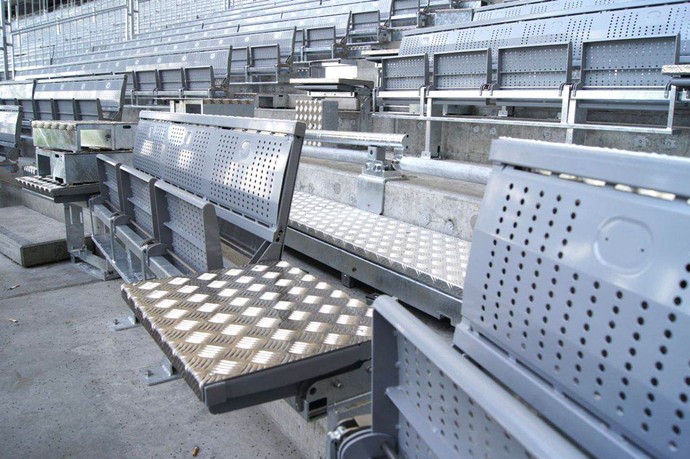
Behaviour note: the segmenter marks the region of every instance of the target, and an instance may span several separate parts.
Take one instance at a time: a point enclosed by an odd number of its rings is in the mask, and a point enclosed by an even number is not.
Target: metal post
[[[3,64],[3,80],[10,80],[8,57],[7,48],[8,44],[7,35],[7,19],[5,16],[5,0],[0,0],[0,27],[2,30],[2,42]],[[9,5],[7,9],[9,16]]]

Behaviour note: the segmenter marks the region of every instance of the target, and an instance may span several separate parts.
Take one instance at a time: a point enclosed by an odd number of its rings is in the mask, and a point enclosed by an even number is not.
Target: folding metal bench
[[[21,138],[22,116],[22,110],[20,106],[0,105],[0,155],[6,160],[15,161],[18,157]],[[0,161],[1,166],[3,161]]]
[[[374,11],[356,12],[352,12],[350,24],[347,36],[348,44],[353,45],[362,45],[379,43],[381,40],[381,21],[379,9]]]
[[[329,27],[318,27],[305,29],[304,34],[304,42],[301,49],[301,60],[303,62],[316,60],[331,59],[335,58],[336,54],[336,29],[334,25]]]
[[[583,115],[577,111],[590,108],[657,110],[668,111],[666,127],[673,128],[673,117],[676,100],[677,88],[671,84],[671,76],[662,73],[663,65],[673,65],[678,63],[681,44],[679,34],[607,40],[586,41],[582,44],[581,67],[581,76],[580,81],[572,95],[572,101],[568,116],[569,123],[580,122]]]
[[[388,21],[391,29],[411,28],[420,26],[420,9],[421,5],[419,0],[390,0],[390,11]]]
[[[220,218],[233,227],[222,235],[234,238],[234,248],[243,248],[250,263],[240,267],[149,281],[123,287],[124,298],[172,363],[212,412],[221,412],[285,397],[300,395],[305,387],[325,377],[359,368],[370,358],[371,310],[361,302],[350,298],[343,292],[280,260],[304,127],[301,123],[198,115],[156,114],[143,112],[138,139],[150,149],[135,156],[135,166],[160,177],[155,190],[166,189],[173,196],[173,185],[197,192],[200,207],[203,202],[213,203]],[[181,234],[198,238],[198,230],[188,226]],[[186,218],[186,225],[200,225],[199,218]],[[201,254],[186,239],[188,252]],[[185,213],[168,206],[168,215]],[[169,138],[177,139],[182,145],[166,144]],[[167,130],[156,130],[167,123]]]
[[[378,457],[439,458],[482,457],[511,459],[518,457],[555,458],[583,458],[588,457],[558,431],[458,351],[452,348],[448,330],[430,327],[391,298],[383,296],[374,301],[372,360],[373,364],[371,418],[371,426],[361,426],[350,420],[345,420],[329,435],[331,456],[343,459]]]
[[[688,231],[690,227],[690,161],[684,158],[530,141],[502,139],[493,142],[490,158],[498,165],[489,183],[475,230],[464,292],[463,321],[455,330],[454,344],[589,453],[598,457],[686,457],[690,452],[688,397],[690,393],[690,338],[686,332],[690,324],[688,283],[690,275]]]
[[[689,184],[690,162],[685,158],[513,139],[500,139],[492,143],[491,158],[495,164],[474,234],[465,286],[462,322],[453,330],[419,321],[390,297],[379,297],[374,303],[372,428],[360,430],[344,423],[340,428],[340,458],[371,457],[387,450],[404,457],[514,457],[526,455],[537,457],[686,457],[690,445],[687,433],[690,345],[686,332],[690,317],[687,312],[690,243],[683,236],[690,229]]]
[[[419,104],[418,113],[424,113],[425,99],[430,80],[430,74],[428,64],[428,56],[424,53],[414,55],[404,55],[382,59],[381,80],[380,87],[376,89],[376,98],[380,105],[382,110],[389,106]]]

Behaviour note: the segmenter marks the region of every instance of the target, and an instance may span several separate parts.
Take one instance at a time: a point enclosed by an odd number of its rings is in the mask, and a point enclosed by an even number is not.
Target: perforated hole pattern
[[[644,86],[659,87],[664,87],[670,79],[670,75],[662,75],[661,70],[662,66],[676,63],[676,38],[655,38],[621,41],[617,40],[585,44],[583,60],[583,87],[640,87]]]
[[[415,408],[414,413],[401,413],[398,440],[403,457],[414,458],[424,458],[435,457],[428,452],[434,449],[434,445],[427,445],[408,424],[407,419],[415,419],[428,424],[436,430],[438,442],[445,442],[446,446],[459,457],[485,458],[490,459],[501,458],[512,459],[520,457],[530,457],[529,453],[507,432],[487,414],[485,410],[456,385],[442,370],[437,367],[411,343],[401,333],[398,337],[399,389]]]
[[[205,272],[208,268],[205,245],[203,241],[205,230],[203,223],[202,209],[192,205],[184,201],[173,195],[166,193],[166,204],[170,218],[168,222],[163,223],[171,232],[171,243],[173,251],[196,270],[200,272]]]
[[[598,39],[623,38],[681,34],[681,46],[680,55],[685,56],[690,54],[690,7],[686,4],[679,4],[618,11],[606,11],[581,15],[542,19],[456,30],[403,37],[400,48],[400,55],[427,53],[431,57],[435,52],[491,48],[494,60],[496,60],[498,48],[532,44],[571,42],[574,59],[579,59],[582,51],[582,42]],[[561,2],[550,2],[556,4]]]
[[[130,187],[128,201],[132,204],[133,208],[134,219],[150,236],[154,235],[152,211],[151,210],[151,196],[149,190],[148,184],[137,177],[130,175],[129,177]],[[124,193],[128,193],[126,189]]]
[[[120,203],[118,190],[119,189],[115,167],[108,163],[99,161],[105,176],[101,179],[103,184],[107,188],[105,197],[116,209],[120,210]]]
[[[279,205],[281,197],[285,167],[294,140],[293,136],[283,136],[268,132],[248,132],[239,130],[141,120],[133,153],[135,167],[204,198],[220,206],[238,213],[269,227],[277,226]]]
[[[569,57],[569,47],[565,45],[555,45],[551,46],[538,46],[500,50],[500,66],[498,70],[501,78],[499,84],[503,88],[519,87],[542,88],[558,88],[570,78]]]
[[[385,90],[417,90],[427,83],[425,77],[427,62],[422,55],[412,57],[400,57],[384,61],[383,72],[383,84]]]
[[[474,237],[466,282],[463,315],[483,334],[604,421],[622,430],[627,438],[657,455],[686,457],[690,455],[688,398],[690,394],[690,338],[686,332],[690,326],[688,283],[690,279],[690,243],[680,235],[690,230],[690,208],[682,201],[669,202],[635,194],[534,173],[509,170],[491,180]]]
[[[487,61],[488,58],[486,50],[479,52],[463,52],[441,55],[436,55],[436,64],[435,85],[436,89],[478,89],[484,84],[491,81],[491,75],[488,74]]]

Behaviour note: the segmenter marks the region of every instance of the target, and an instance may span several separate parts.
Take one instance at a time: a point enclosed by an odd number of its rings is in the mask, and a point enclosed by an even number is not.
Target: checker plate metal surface
[[[54,199],[61,197],[80,195],[96,194],[100,191],[98,183],[94,183],[75,185],[68,185],[48,177],[33,176],[17,177],[17,181],[25,188]]]
[[[686,194],[672,199],[645,195],[617,186],[632,185],[646,175],[648,183],[662,183],[667,192],[687,183],[687,177],[657,174],[652,164],[665,163],[667,168],[687,171],[690,162],[656,155],[644,155],[574,146],[552,148],[546,143],[503,139],[493,143],[491,159],[523,157],[491,177],[474,234],[463,308],[463,322],[555,387],[640,448],[657,457],[688,457],[690,453],[690,335],[686,332],[690,327],[690,240],[690,211]],[[584,155],[596,153],[610,171],[627,170],[628,180],[619,173],[619,180],[600,185],[517,169],[528,163],[536,169],[548,169],[544,157],[557,150],[567,159],[557,165],[560,172],[572,174],[578,167],[568,163],[567,156],[587,164]],[[616,172],[600,172],[592,165],[591,178]],[[515,392],[532,390],[515,384]],[[565,431],[572,432],[568,425],[561,426]],[[588,438],[578,438],[585,445]],[[586,170],[577,175],[587,177]]]
[[[347,294],[284,262],[211,272],[194,277],[170,278],[123,286],[123,295],[135,313],[202,401],[208,402],[206,389],[211,385],[363,343],[371,339],[371,309],[361,301],[349,298]]]
[[[458,298],[462,297],[464,279],[470,248],[470,242],[429,230],[394,219],[374,214],[326,199],[300,192],[295,192],[290,217],[290,226],[312,236],[410,277],[414,278]]]

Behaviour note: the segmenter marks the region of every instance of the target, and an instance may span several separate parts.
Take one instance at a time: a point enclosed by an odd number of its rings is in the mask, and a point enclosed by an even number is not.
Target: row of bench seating
[[[99,157],[102,193],[90,203],[93,217],[106,224],[107,232],[93,238],[127,281],[139,281],[134,292],[124,285],[123,293],[137,317],[157,341],[168,358],[212,412],[220,412],[297,394],[303,382],[360,366],[370,355],[371,310],[364,304],[348,297],[345,293],[280,260],[305,125],[297,122],[142,112],[133,155],[134,168]],[[239,258],[223,260],[220,248],[221,236]],[[126,269],[132,258],[114,255],[116,248],[129,250],[141,264]],[[197,273],[187,280],[182,274]]]
[[[218,52],[222,53],[229,48],[248,48],[253,45],[278,45],[281,50],[281,59],[277,64],[287,64],[289,60],[296,61],[307,61],[319,58],[332,58],[338,45],[347,41],[347,34],[351,27],[351,15],[371,11],[372,6],[362,1],[347,5],[351,11],[343,12],[342,6],[324,8],[311,15],[307,12],[301,12],[301,18],[279,20],[273,19],[262,23],[228,27],[221,29],[207,29],[185,34],[177,33],[166,37],[148,38],[140,38],[126,42],[124,47],[96,51],[89,54],[87,58],[82,54],[78,56],[55,58],[52,65],[33,68],[17,68],[17,75],[24,77],[38,77],[44,75],[68,75],[90,73],[116,72],[122,69],[142,65],[138,61],[149,58],[156,59],[166,55],[169,66],[175,61],[180,66],[186,65],[183,56],[201,51]],[[221,62],[217,60],[214,64],[214,72],[221,78],[227,77],[228,61]],[[240,68],[241,72],[233,72],[234,76],[245,76],[244,68]],[[287,31],[293,31],[294,37],[288,37]]]
[[[455,330],[455,344],[488,370],[488,376],[390,299],[377,299],[374,326],[373,432],[396,444],[399,454],[417,448],[445,457],[463,450],[483,451],[505,446],[508,458],[515,452],[573,458],[583,453],[631,458],[644,453],[670,458],[690,447],[683,435],[687,371],[673,372],[665,368],[686,368],[689,347],[680,330],[689,317],[684,311],[684,251],[675,250],[671,232],[680,231],[688,217],[686,176],[690,172],[687,160],[527,141],[501,140],[494,143],[491,159],[496,162],[477,224],[468,265],[462,269],[463,291],[449,290],[452,295],[462,297],[462,322]],[[350,368],[367,358],[370,325],[366,306],[339,302],[344,294],[299,272],[280,262],[182,275],[122,287],[125,300],[200,398],[215,413],[293,394],[296,381]],[[162,145],[189,152],[199,131],[194,127],[181,145],[168,126],[160,131],[147,113],[138,135],[139,166],[184,188],[198,190],[208,205],[210,185],[194,184],[206,167],[192,159],[188,169],[199,173],[183,178],[163,170],[167,161],[147,165],[146,150],[163,152]],[[398,235],[406,229],[361,226],[356,215],[339,230],[344,234],[367,232]],[[473,439],[465,419],[486,413],[487,436]],[[350,439],[341,447],[341,457],[362,457]],[[467,247],[446,246],[444,255],[463,258]],[[176,115],[177,128],[203,120]],[[631,345],[637,350],[629,357],[611,358]],[[677,287],[661,290],[648,287],[666,281]],[[628,377],[630,363],[645,378]],[[635,343],[637,334],[644,336],[646,352]],[[672,275],[665,269],[671,259],[678,264]],[[313,212],[323,211],[328,204],[315,202]],[[417,383],[431,388],[417,396]],[[153,189],[173,189],[167,184],[156,184]],[[104,198],[116,189],[106,184]],[[267,184],[265,175],[253,188]],[[544,422],[535,411],[560,429]],[[345,328],[330,328],[335,321]],[[513,422],[518,412],[522,423]]]
[[[662,73],[663,66],[678,63],[681,41],[678,35],[660,35],[651,37],[586,41],[579,43],[582,51],[577,60],[573,58],[574,43],[569,42],[507,47],[438,52],[431,54],[404,55],[383,59],[382,80],[378,94],[381,109],[407,102],[420,104],[420,112],[424,112],[424,104],[487,105],[490,100],[503,105],[535,104],[561,108],[562,120],[568,119],[569,105],[608,101],[614,108],[617,101],[629,107],[630,103],[670,106],[676,97],[670,85],[671,76]],[[573,78],[574,70],[573,61],[580,62],[577,79]],[[429,60],[433,71],[429,72]]]
[[[18,107],[17,115],[24,130],[30,130],[32,120],[109,120],[116,121],[121,119],[127,78],[123,74],[85,77],[47,80],[8,81],[0,83],[0,106],[9,107]],[[8,125],[3,124],[3,129],[9,129],[16,124],[14,117]]]
[[[454,349],[388,297],[375,300],[372,400],[374,425],[369,433],[397,445],[399,453],[417,448],[430,456],[452,457],[464,451],[501,451],[501,456],[512,457],[523,454],[548,457],[684,457],[690,450],[687,432],[689,359],[688,336],[681,331],[690,319],[687,309],[687,244],[676,237],[689,223],[688,159],[502,138],[492,144],[491,159],[495,164],[475,229],[463,296],[463,322],[454,330]],[[380,444],[368,445],[370,452]]]

